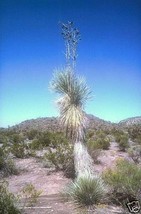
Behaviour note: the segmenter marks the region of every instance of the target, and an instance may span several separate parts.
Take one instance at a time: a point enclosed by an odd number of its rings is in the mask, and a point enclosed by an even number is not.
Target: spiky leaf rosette
[[[69,184],[63,191],[64,197],[71,198],[78,207],[85,206],[89,206],[97,204],[103,199],[105,198],[106,194],[106,187],[104,183],[100,177],[95,178],[88,175],[84,177],[82,177]]]
[[[60,110],[60,119],[61,123],[65,128],[66,126],[66,132],[72,140],[84,140],[86,124],[86,116],[84,110],[84,106],[87,100],[89,99],[90,95],[90,91],[84,79],[75,75],[71,69],[72,68],[67,68],[62,70],[54,74],[54,77],[51,83],[51,87],[53,90],[61,95],[61,97],[57,102],[58,105]]]

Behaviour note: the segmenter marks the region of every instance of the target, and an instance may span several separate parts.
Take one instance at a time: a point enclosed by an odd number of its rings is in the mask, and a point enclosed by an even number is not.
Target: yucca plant
[[[94,178],[88,175],[84,177],[82,177],[78,179],[74,182],[71,183],[64,191],[64,195],[71,198],[78,207],[87,206],[91,206],[97,204],[103,199],[104,199],[106,191],[105,186],[100,177]]]
[[[84,111],[84,106],[87,100],[89,99],[90,95],[90,91],[87,85],[84,80],[84,79],[81,78],[76,76],[70,67],[67,68],[62,70],[62,71],[55,73],[54,78],[51,83],[51,87],[54,91],[60,93],[61,97],[57,102],[60,112],[60,120],[61,124],[65,129],[66,127],[66,134],[74,145],[74,155],[75,167],[77,175],[78,176],[83,175],[88,173],[86,172],[92,173],[92,160],[90,156],[87,151],[87,149],[84,143],[85,141],[85,133],[87,121],[86,115]]]
[[[76,174],[77,178],[82,177],[86,174],[93,174],[92,159],[87,150],[85,143],[85,136],[87,121],[86,115],[84,111],[84,107],[87,101],[90,97],[90,90],[86,83],[84,79],[76,75],[74,71],[75,67],[74,65],[76,62],[76,56],[77,58],[76,50],[78,42],[80,39],[80,35],[78,30],[73,27],[73,22],[69,22],[66,24],[62,24],[62,35],[65,40],[66,48],[66,59],[67,63],[65,68],[55,72],[53,80],[51,82],[51,88],[61,96],[57,103],[59,107],[60,113],[60,119],[61,125],[66,131],[67,136],[74,145],[74,161]]]

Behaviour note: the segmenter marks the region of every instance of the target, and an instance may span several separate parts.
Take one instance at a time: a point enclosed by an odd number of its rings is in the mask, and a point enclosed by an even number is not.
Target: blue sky
[[[77,73],[84,76],[93,93],[94,97],[92,101],[89,101],[85,111],[106,120],[116,122],[126,118],[141,115],[141,18],[141,0],[42,0],[0,0],[0,24],[1,28],[0,39],[0,126],[3,127],[14,125],[27,119],[50,116],[58,116],[58,110],[54,103],[56,96],[57,95],[49,91],[48,86],[55,68],[59,68],[65,65],[65,58],[64,54],[65,48],[60,29],[59,22],[73,21],[75,25],[80,31],[82,40],[80,42],[78,48]]]

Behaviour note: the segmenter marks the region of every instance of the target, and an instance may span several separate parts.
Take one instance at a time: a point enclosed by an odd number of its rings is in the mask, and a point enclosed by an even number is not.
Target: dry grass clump
[[[0,184],[0,213],[3,214],[21,214],[21,213],[17,206],[16,207],[17,202],[17,198],[11,193],[8,190],[8,183],[5,181],[1,181]]]

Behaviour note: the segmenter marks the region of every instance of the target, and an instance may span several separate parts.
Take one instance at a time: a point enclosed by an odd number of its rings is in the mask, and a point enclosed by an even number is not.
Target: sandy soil
[[[43,168],[43,166],[41,162],[40,162],[35,158],[30,158],[26,159],[15,159],[16,165],[22,169],[25,169],[19,175],[13,176],[8,177],[7,180],[9,183],[9,190],[15,194],[19,194],[19,193],[26,184],[31,183],[35,186],[37,190],[41,190],[42,192],[38,202],[33,208],[26,208],[24,213],[31,214],[39,214],[37,213],[44,214],[52,213],[55,214],[75,214],[76,212],[74,209],[74,205],[70,203],[66,202],[62,202],[59,196],[59,193],[63,188],[66,184],[70,182],[70,179],[68,179],[64,177],[62,172],[56,172],[50,173],[48,168]],[[102,151],[102,152],[99,158],[100,162],[100,164],[94,165],[94,168],[97,173],[100,173],[107,168],[110,167],[114,166],[115,164],[116,159],[120,157],[128,158],[128,157],[127,153],[123,152],[119,152],[117,143],[113,142],[111,142],[110,149],[106,151]],[[123,213],[121,212],[120,212],[118,207],[112,207],[108,208],[108,207],[105,209],[102,208],[94,212],[94,210],[92,213],[110,214],[119,213]]]
[[[100,162],[100,164],[95,164],[94,166],[95,170],[97,173],[101,173],[108,168],[114,167],[117,159],[120,158],[130,159],[129,158],[128,153],[119,151],[119,148],[117,143],[116,142],[112,142],[111,141],[109,150],[101,151],[101,154],[98,159]]]

